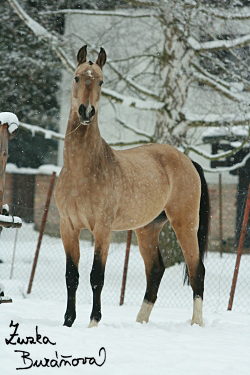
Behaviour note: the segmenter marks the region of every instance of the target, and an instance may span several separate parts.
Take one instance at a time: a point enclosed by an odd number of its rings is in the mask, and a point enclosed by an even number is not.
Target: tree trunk
[[[161,101],[166,103],[166,106],[158,115],[155,133],[155,139],[159,142],[172,144],[178,146],[186,135],[186,126],[187,124],[183,113],[183,109],[187,101],[188,89],[193,78],[190,63],[194,56],[194,51],[187,46],[187,39],[179,29],[174,24],[170,25],[167,24],[165,31],[165,38],[164,49],[161,64],[161,78],[164,83],[162,86]]]

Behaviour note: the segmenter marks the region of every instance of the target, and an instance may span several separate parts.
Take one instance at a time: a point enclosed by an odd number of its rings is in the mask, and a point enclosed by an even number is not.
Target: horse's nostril
[[[81,116],[83,116],[85,113],[85,108],[83,104],[82,103],[79,107],[78,111]]]
[[[78,112],[81,117],[81,121],[91,121],[91,119],[95,114],[95,110],[94,106],[90,105],[91,104],[85,105],[87,104],[81,104],[78,109]]]
[[[95,109],[93,105],[90,113],[90,117],[94,116],[95,114]]]

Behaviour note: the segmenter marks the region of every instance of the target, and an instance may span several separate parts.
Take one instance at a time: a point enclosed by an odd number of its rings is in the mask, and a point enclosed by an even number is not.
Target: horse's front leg
[[[88,327],[90,328],[98,325],[98,324],[101,319],[102,314],[101,313],[101,294],[104,283],[104,279],[105,267],[109,248],[110,242],[111,232],[106,234],[103,230],[102,235],[95,235],[95,242],[94,257],[92,269],[90,275],[90,281],[92,289],[93,295],[93,300],[92,311],[90,317],[90,322]]]
[[[71,327],[75,320],[76,316],[76,291],[78,286],[79,280],[78,266],[80,257],[79,242],[80,230],[73,229],[71,224],[61,220],[60,227],[61,235],[65,251],[66,257],[66,273],[67,299],[67,307],[64,319],[64,325],[70,327]]]

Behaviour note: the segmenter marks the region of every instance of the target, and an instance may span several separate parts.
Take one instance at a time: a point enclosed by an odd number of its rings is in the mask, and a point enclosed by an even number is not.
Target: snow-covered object
[[[7,210],[5,211],[9,212],[9,205],[8,204],[4,204],[2,208],[4,209],[2,210]]]
[[[22,224],[22,222],[21,218],[20,218],[16,216],[12,216],[0,215],[0,221],[2,222],[9,223],[18,224]]]
[[[0,285],[0,296],[2,292],[3,294],[4,292],[5,287],[4,286],[1,282]]]
[[[17,117],[14,113],[8,112],[1,112],[0,115],[0,125],[6,124],[7,122],[8,126],[8,130],[11,135],[16,129],[17,129],[19,125],[19,121]]]
[[[32,175],[31,174],[35,175],[37,174],[52,175],[53,172],[56,172],[56,175],[59,176],[61,169],[61,167],[55,165],[49,164],[42,165],[38,168],[37,169],[33,168],[28,168],[24,167],[22,168],[18,168],[15,164],[11,163],[7,163],[6,168],[6,172],[9,173],[28,174]]]

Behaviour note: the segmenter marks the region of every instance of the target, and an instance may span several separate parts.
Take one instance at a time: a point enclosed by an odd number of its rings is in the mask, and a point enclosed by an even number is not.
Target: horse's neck
[[[77,115],[70,113],[65,139],[64,148],[64,164],[68,166],[76,168],[77,166],[81,167],[83,162],[86,167],[91,165],[98,158],[103,156],[104,150],[107,146],[101,137],[97,121],[97,114],[90,125],[80,125],[79,120]]]

